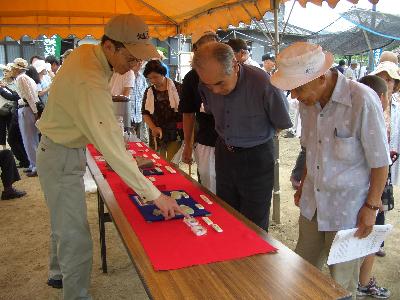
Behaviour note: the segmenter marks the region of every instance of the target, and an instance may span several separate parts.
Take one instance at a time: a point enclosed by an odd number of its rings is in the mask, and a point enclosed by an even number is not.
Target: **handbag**
[[[4,117],[9,116],[12,112],[14,105],[10,103],[5,103],[0,109],[0,116]]]
[[[391,168],[393,164],[397,159],[399,154],[395,153],[391,153],[392,164],[389,167],[389,171],[388,176],[382,195],[381,199],[384,211],[389,211],[393,209],[394,207],[394,201],[393,186],[391,178]]]
[[[36,101],[36,106],[38,113],[39,117],[41,115],[45,107],[44,103],[40,100],[37,103]]]

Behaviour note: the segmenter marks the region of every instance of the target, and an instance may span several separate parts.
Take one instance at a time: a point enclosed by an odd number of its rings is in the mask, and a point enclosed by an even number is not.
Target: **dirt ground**
[[[14,201],[0,201],[0,299],[16,299],[20,300],[47,299],[62,299],[61,291],[46,286],[48,257],[49,220],[47,210],[39,184],[38,178],[29,178],[22,175],[22,180],[15,184],[17,188],[27,191],[29,195]],[[107,223],[106,228],[107,247],[109,274],[103,274],[100,269],[100,259],[98,238],[97,205],[96,195],[92,194],[87,196],[88,216],[94,243],[94,258],[90,291],[94,299],[148,299],[146,294],[113,224]],[[298,232],[298,221],[299,209],[293,205],[292,197],[293,193],[289,180],[290,173],[295,161],[299,148],[299,143],[297,138],[287,139],[282,138],[280,143],[281,149],[281,166],[280,171],[281,193],[281,224],[272,223],[270,228],[271,235],[293,249],[296,243]],[[395,226],[394,231],[385,244],[386,257],[377,259],[374,268],[374,275],[381,284],[389,288],[392,293],[391,299],[400,299],[400,254],[398,250],[400,239],[400,203],[387,216],[387,222]],[[400,192],[397,188],[395,192],[397,204],[400,196]]]

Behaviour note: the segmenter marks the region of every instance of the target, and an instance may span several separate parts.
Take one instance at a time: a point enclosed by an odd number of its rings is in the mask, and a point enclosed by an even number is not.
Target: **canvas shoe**
[[[381,287],[378,286],[376,281],[374,277],[372,277],[366,286],[362,286],[358,283],[357,294],[357,298],[362,298],[367,296],[379,299],[388,299],[390,296],[390,292],[387,288]]]

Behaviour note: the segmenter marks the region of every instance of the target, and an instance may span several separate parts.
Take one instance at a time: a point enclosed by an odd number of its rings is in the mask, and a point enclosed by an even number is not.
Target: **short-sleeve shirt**
[[[307,106],[301,103],[300,110],[302,125],[301,143],[306,149],[306,156],[307,174],[304,182],[300,204],[301,214],[311,221],[317,210],[318,231],[336,231],[356,227],[358,212],[366,200],[369,187],[371,168],[377,168],[386,166],[390,163],[388,143],[382,108],[376,93],[371,89],[355,81],[347,79],[340,72],[336,72],[338,76],[336,85],[329,101],[322,109],[319,103],[312,106]]]
[[[41,91],[47,89],[51,84],[51,79],[49,75],[44,75],[41,81]],[[46,92],[45,94],[40,97],[41,101],[45,104],[47,104],[48,97],[48,93],[50,92]]]
[[[198,88],[199,82],[199,77],[196,71],[193,69],[187,73],[183,80],[182,85],[182,94],[180,100],[179,107],[179,111],[183,113],[196,113],[196,118],[197,124],[195,134],[195,142],[204,145],[208,146],[215,147],[216,140],[218,136],[217,132],[215,130],[215,124],[213,115],[201,111],[202,101]]]
[[[142,104],[144,93],[147,87],[148,86],[145,78],[142,73],[138,73],[135,77],[133,91],[132,89],[131,98],[131,112],[132,122],[137,123],[143,122],[142,121]]]
[[[228,145],[238,147],[248,148],[263,144],[269,140],[274,136],[276,129],[285,129],[293,127],[288,112],[288,102],[282,91],[273,86],[270,82],[270,77],[262,69],[251,66],[244,65],[240,65],[239,76],[236,86],[230,94],[226,95],[218,95],[211,92],[206,86],[201,83],[199,85],[200,93],[202,97],[205,109],[213,114],[215,119],[215,128],[218,134],[224,141]]]
[[[37,85],[34,80],[24,73],[20,73],[17,77],[15,81],[16,85],[16,90],[21,99],[17,101],[19,105],[23,105],[28,104],[34,113],[37,113],[36,103],[39,102],[38,93],[38,89]]]
[[[134,82],[135,76],[133,71],[129,69],[129,71],[123,74],[120,74],[114,71],[110,81],[110,86],[111,94],[114,95],[121,95],[123,91],[126,87],[132,88],[134,86]]]

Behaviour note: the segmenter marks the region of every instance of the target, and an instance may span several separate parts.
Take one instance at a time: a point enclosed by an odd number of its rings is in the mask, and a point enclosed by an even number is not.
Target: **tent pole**
[[[370,44],[369,46],[370,50],[369,52],[368,67],[368,71],[371,72],[374,70],[375,66],[374,56],[373,49],[372,51]],[[374,29],[376,25],[376,17],[374,13],[372,14],[371,23],[371,28]],[[376,12],[376,4],[373,4],[372,9],[373,12]],[[364,34],[366,35],[365,32]]]
[[[178,49],[177,62],[178,66],[177,71],[177,75],[175,79],[176,81],[181,82],[182,82],[181,74],[181,59],[180,54],[181,56],[181,50],[182,34],[179,34],[178,37]]]
[[[274,150],[275,154],[274,175],[273,200],[273,211],[272,218],[275,223],[280,224],[280,189],[279,170],[279,166],[280,162],[279,157],[279,136],[277,133],[274,138]],[[275,50],[275,58],[279,52],[279,31],[278,20],[279,4],[279,0],[274,0],[274,16],[275,38],[274,48]]]

